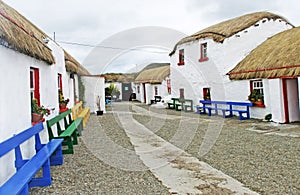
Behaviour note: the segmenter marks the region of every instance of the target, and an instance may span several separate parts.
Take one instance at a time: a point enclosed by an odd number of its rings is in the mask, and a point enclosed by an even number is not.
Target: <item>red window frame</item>
[[[184,99],[184,88],[180,88],[179,91],[179,98]]]
[[[264,90],[263,81],[261,80],[251,80],[250,83],[250,92],[251,94],[254,89],[258,89],[262,95],[262,103],[258,104],[257,102],[254,102],[253,106],[260,107],[265,107],[264,100]]]
[[[140,91],[140,86],[137,86],[137,92],[139,95]]]
[[[171,79],[167,79],[167,88],[168,94],[171,94]]]
[[[33,98],[37,100],[38,104],[39,106],[40,104],[40,92],[39,87],[40,89],[39,76],[39,69],[37,68],[32,68],[31,66],[30,71],[30,92],[32,100]]]
[[[180,49],[179,52],[179,60],[178,64],[179,66],[184,65],[184,49]]]
[[[61,90],[63,89],[62,80],[62,74],[58,73],[58,89]]]
[[[208,60],[209,59],[207,53],[208,46],[207,43],[204,43],[200,44],[200,57],[199,62],[203,62]]]
[[[156,86],[154,86],[154,95],[157,96],[158,94],[158,87]]]

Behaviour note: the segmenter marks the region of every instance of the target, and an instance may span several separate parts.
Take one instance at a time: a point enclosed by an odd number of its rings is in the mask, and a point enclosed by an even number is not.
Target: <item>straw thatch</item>
[[[134,81],[136,77],[136,73],[108,73],[100,75],[103,76],[105,78],[105,82],[121,82],[125,83],[130,82],[134,82]]]
[[[67,52],[64,50],[65,59],[65,63],[66,69],[68,72],[72,72],[80,75],[90,75],[90,73],[76,60]]]
[[[272,13],[266,12],[257,12],[255,13],[247,14],[239,17],[222,22],[209,27],[198,32],[190,36],[184,38],[179,41],[175,46],[173,50],[170,54],[170,56],[174,54],[178,45],[189,42],[197,40],[208,37],[212,38],[215,42],[222,43],[225,39],[230,37],[246,29],[260,21],[264,19],[265,20],[275,20],[279,19],[281,21],[291,25],[292,26],[286,19],[278,15]]]
[[[157,84],[161,84],[164,79],[168,76],[170,75],[170,64],[166,65],[165,65],[148,69],[147,68],[140,72],[138,76],[136,77],[135,82],[136,83],[146,83]]]
[[[232,70],[228,73],[230,78],[231,79],[240,80],[244,79],[265,78],[295,77],[300,76],[300,26],[280,33],[270,38],[264,42],[255,49],[243,60]]]
[[[47,36],[40,30],[34,25],[19,13],[15,10],[7,5],[2,1],[0,0],[0,45],[12,49],[16,51],[40,60],[44,61],[49,64],[53,64],[55,61],[50,49],[46,45],[43,41]]]

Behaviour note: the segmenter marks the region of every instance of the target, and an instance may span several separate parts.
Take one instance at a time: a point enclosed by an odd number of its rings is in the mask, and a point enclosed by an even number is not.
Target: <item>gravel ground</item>
[[[161,183],[150,171],[127,171],[116,168],[104,163],[104,162],[95,157],[91,151],[87,148],[82,139],[79,139],[79,145],[75,147],[75,154],[71,155],[64,155],[64,164],[60,166],[51,167],[53,182],[51,186],[47,187],[32,188],[29,193],[33,195],[48,194],[70,195],[79,194],[89,194],[93,195],[98,194],[111,194],[115,195],[120,194],[169,194],[168,189],[164,186]],[[118,124],[112,114],[107,114],[98,117],[101,125],[106,132],[106,135],[121,146],[125,148],[133,150],[133,147],[130,142],[124,131]],[[83,131],[83,137],[85,132]]]
[[[240,121],[236,118],[224,119],[216,117],[212,120],[210,117],[201,115],[184,113],[185,118],[189,117],[193,119],[189,122],[199,124],[191,143],[186,147],[182,148],[189,153],[219,170],[243,183],[251,189],[261,194],[300,194],[300,141],[299,137],[295,138],[275,135],[261,134],[251,130],[255,129],[262,130],[271,130],[275,128],[279,128],[282,126],[275,126],[269,123],[256,120],[252,120]],[[153,130],[158,135],[181,148],[182,146],[172,139],[178,130],[180,124],[185,120],[178,120],[178,118],[164,120],[164,125],[159,129],[153,129],[151,122],[155,121],[155,117],[151,116],[135,114],[134,117],[137,121],[143,122],[148,121],[148,123],[144,123],[146,127]],[[204,156],[199,156],[199,148],[207,130],[213,124],[215,119],[224,123],[220,134],[212,149]],[[178,115],[179,111],[168,110],[167,115]],[[155,112],[152,108],[142,107]],[[296,131],[300,132],[300,127],[296,127]]]
[[[180,147],[189,153],[243,183],[251,189],[261,194],[300,194],[300,139],[275,135],[261,134],[249,130],[258,129],[264,130],[274,128],[267,123],[255,120],[240,121],[236,118],[224,120],[222,130],[216,142],[211,150],[204,156],[199,156],[199,148],[203,140],[207,130],[215,122],[209,117],[192,113],[184,114],[183,119],[179,119],[181,112],[170,110],[153,109],[147,106],[139,105],[143,108],[159,114],[164,114],[171,117],[166,119],[158,118],[145,114],[134,113],[134,118],[163,138]],[[31,188],[30,193],[34,195],[47,194],[169,194],[168,189],[162,185],[160,181],[149,171],[126,171],[111,166],[98,159],[86,146],[84,142],[80,139],[79,145],[75,147],[75,155],[64,155],[64,165],[51,168],[53,180],[52,186],[46,187]],[[129,139],[116,119],[112,114],[108,113],[98,117],[100,122],[100,126],[104,129],[106,134],[112,141],[129,150],[134,150]],[[182,123],[193,125],[197,125],[193,136],[188,145],[184,145],[178,144],[178,140],[174,139],[177,131]],[[160,124],[159,128],[153,124],[158,122]],[[300,127],[295,129],[300,132]]]

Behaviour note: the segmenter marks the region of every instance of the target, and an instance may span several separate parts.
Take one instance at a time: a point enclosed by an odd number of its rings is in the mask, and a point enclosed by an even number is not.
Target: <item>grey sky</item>
[[[235,0],[212,0],[208,1],[200,0],[115,0],[108,1],[100,0],[54,0],[50,1],[42,0],[30,0],[26,1],[4,0],[4,2],[13,7],[50,36],[53,37],[53,32],[56,32],[56,41],[70,53],[75,58],[89,69],[90,65],[84,63],[94,63],[87,59],[93,48],[66,44],[62,42],[71,42],[87,44],[93,46],[106,43],[109,48],[113,38],[117,33],[121,37],[123,32],[131,29],[152,26],[157,26],[174,30],[173,37],[167,41],[173,42],[170,47],[174,46],[180,37],[180,31],[182,36],[194,33],[204,28],[225,20],[243,15],[243,14],[260,11],[269,11],[284,17],[297,27],[300,23],[299,0],[253,0],[249,1]],[[155,52],[144,53],[130,50],[119,51],[106,67],[107,71],[110,69],[123,71],[120,67],[133,67],[133,64],[146,64],[152,61],[166,61],[169,59],[167,54],[155,54]],[[137,35],[134,32],[132,37],[127,36],[126,40],[129,42],[135,40]],[[114,47],[123,48],[124,43],[119,45],[114,41]],[[91,72],[95,73],[99,73],[104,70],[98,71],[94,68]],[[146,32],[144,36],[151,37]],[[141,44],[134,45],[140,48]],[[165,37],[159,37],[160,41]],[[100,50],[103,52],[104,48]]]

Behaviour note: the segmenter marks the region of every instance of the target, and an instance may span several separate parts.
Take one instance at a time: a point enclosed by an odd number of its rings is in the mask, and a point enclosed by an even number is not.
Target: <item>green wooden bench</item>
[[[171,98],[172,102],[169,102],[168,104],[168,108],[171,109],[175,109],[176,105],[179,101],[179,98]]]
[[[63,154],[73,154],[74,150],[73,145],[77,145],[78,143],[78,136],[81,135],[82,123],[82,118],[78,118],[74,120],[71,119],[71,110],[69,109],[65,112],[63,112],[51,119],[46,121],[48,132],[49,137],[50,141],[52,139],[63,138],[64,140],[62,144],[63,146],[67,146],[67,150],[63,148]],[[56,126],[56,134],[54,134],[54,130],[53,126]]]
[[[179,99],[179,100],[175,105],[175,109],[176,111],[180,111],[182,110],[188,112],[192,112],[193,110],[193,100],[187,99]]]
[[[14,161],[14,165],[16,172],[4,183],[0,187],[0,194],[22,194],[29,195],[29,188],[39,186],[47,186],[51,185],[52,180],[50,172],[50,165],[59,165],[63,164],[62,145],[63,139],[54,139],[49,141],[48,143],[42,144],[40,138],[39,134],[44,128],[43,123],[39,123],[15,135],[0,143],[0,158],[8,156],[13,150],[15,158],[11,160]],[[21,145],[28,140],[32,139],[34,137],[35,141],[31,148],[35,148],[35,154],[30,158],[24,158],[23,154],[24,147],[21,151]],[[9,162],[5,162],[6,166],[10,164]],[[42,172],[42,174],[38,173],[40,169]],[[0,166],[4,166],[4,162],[3,164]]]

